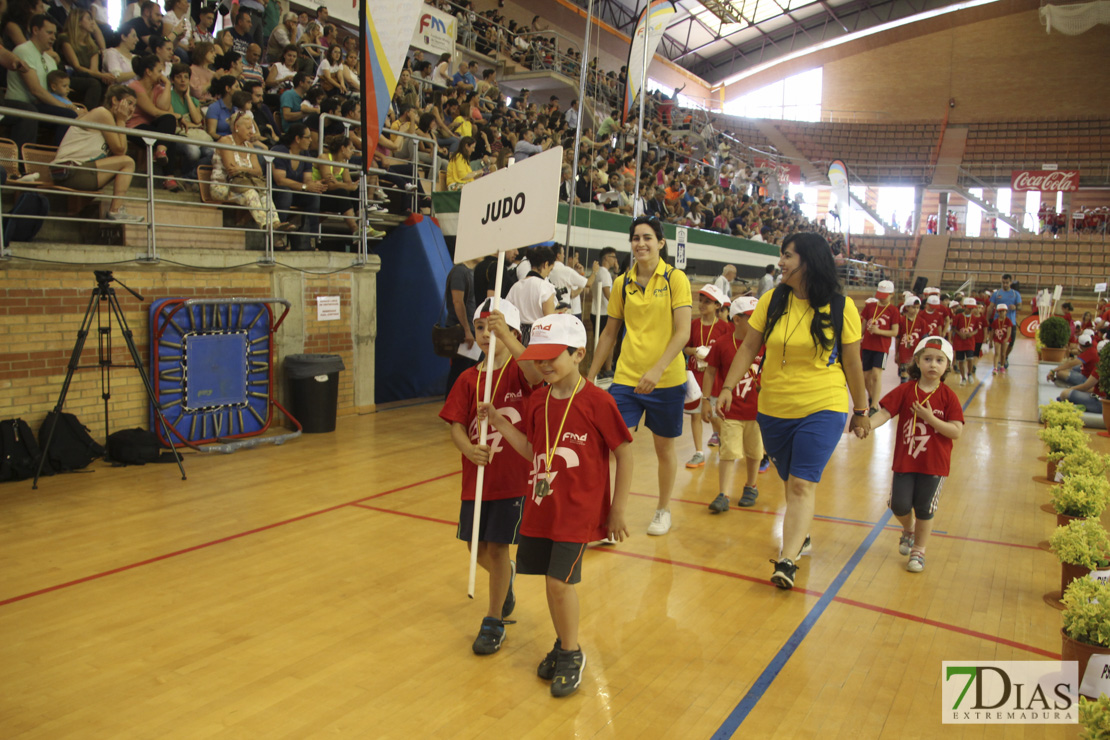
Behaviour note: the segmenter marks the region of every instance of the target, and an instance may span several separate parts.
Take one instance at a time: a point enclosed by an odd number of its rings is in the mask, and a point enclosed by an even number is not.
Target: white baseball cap
[[[939,336],[929,336],[924,338],[919,342],[914,351],[915,355],[927,348],[933,348],[941,350],[951,364],[954,358],[954,354],[952,346],[947,340]]]
[[[865,299],[865,304],[869,304],[878,303],[880,299],[873,297]]]
[[[937,287],[926,287],[923,292],[924,295],[932,295],[934,294],[939,295],[941,290]]]
[[[706,296],[720,305],[724,306],[726,299],[721,290],[712,284],[708,284],[699,289],[699,295],[704,295]]]
[[[949,302],[948,307],[951,308],[958,308],[960,305],[959,301],[953,300]]]
[[[892,281],[884,280],[878,283],[876,290],[876,296],[880,298],[885,298],[890,296],[894,291],[894,285]]]
[[[543,317],[533,323],[528,346],[519,358],[521,360],[547,360],[554,359],[568,348],[581,348],[586,346],[587,340],[585,328],[581,321],[571,314],[552,314]]]
[[[915,306],[920,306],[921,301],[919,297],[912,295],[910,295],[905,297],[904,307]]]
[[[962,305],[968,307],[973,307],[977,306],[977,301],[973,298],[967,297],[962,300]]]
[[[929,295],[926,301],[927,305],[931,305],[935,306],[940,305],[940,299],[938,295],[932,294],[934,295]]]
[[[1005,310],[1008,308],[1006,304],[997,304],[996,307],[996,311],[1000,311]]]
[[[1094,334],[1091,330],[1087,330],[1079,335],[1077,340],[1078,344],[1083,345],[1089,345],[1093,342],[1094,338]]]
[[[740,314],[751,315],[754,311],[758,303],[756,298],[749,296],[742,296],[736,298],[733,302],[730,309],[730,318]]]
[[[495,309],[493,305],[493,298],[488,298],[479,304],[472,317],[473,321],[483,318],[487,318],[493,310],[498,310],[503,314],[506,323],[510,328],[514,329],[519,333],[521,330],[521,323],[519,311],[513,304],[503,298],[500,302],[499,307]]]

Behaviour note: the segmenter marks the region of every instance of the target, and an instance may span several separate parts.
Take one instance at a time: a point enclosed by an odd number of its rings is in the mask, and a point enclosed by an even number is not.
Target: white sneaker
[[[142,223],[146,220],[141,216],[129,214],[123,206],[117,212],[108,212],[106,217],[109,220],[117,222],[134,223]]]
[[[647,534],[657,536],[666,535],[669,531],[671,527],[671,515],[669,511],[664,509],[657,509],[654,514],[652,521],[647,530]]]
[[[384,213],[388,210],[381,205],[376,203],[369,203],[366,208],[368,213]]]

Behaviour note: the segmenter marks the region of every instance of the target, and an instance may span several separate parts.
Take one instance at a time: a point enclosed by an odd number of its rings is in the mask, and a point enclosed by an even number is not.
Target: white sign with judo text
[[[462,188],[456,245],[454,258],[457,263],[504,251],[533,245],[554,239],[557,222],[559,200],[558,196],[563,147],[556,147],[507,168],[477,179]]]
[[[688,232],[686,227],[676,227],[676,246],[675,265],[678,270],[685,270],[687,266],[686,251],[688,240]]]

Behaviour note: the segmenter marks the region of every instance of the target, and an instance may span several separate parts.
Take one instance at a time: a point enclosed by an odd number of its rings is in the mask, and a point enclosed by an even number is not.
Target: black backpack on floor
[[[162,452],[163,446],[155,433],[139,428],[116,431],[109,436],[107,441],[108,459],[113,462],[122,465],[142,465],[148,463],[168,463],[177,461],[175,455],[171,452]]]
[[[41,455],[39,447],[29,426],[24,420],[18,418],[0,421],[0,481],[17,481],[33,478],[35,474]],[[52,469],[47,463],[43,468],[42,475],[53,475]]]
[[[87,467],[94,460],[104,456],[105,448],[97,443],[91,436],[88,429],[73,414],[62,412],[59,417],[47,453],[47,463],[56,471],[78,470]],[[38,439],[40,448],[46,449],[46,443],[55,415],[52,410],[47,415],[39,429]]]

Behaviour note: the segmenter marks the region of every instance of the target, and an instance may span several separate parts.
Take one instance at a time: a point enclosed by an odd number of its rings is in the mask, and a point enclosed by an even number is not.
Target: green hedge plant
[[[1062,485],[1053,486],[1051,494],[1053,507],[1058,514],[1082,518],[1099,517],[1110,503],[1110,484],[1105,476],[1080,473],[1066,477]]]
[[[1110,455],[1101,455],[1088,447],[1074,450],[1062,457],[1057,466],[1057,470],[1064,477],[1071,475],[1084,473],[1097,476],[1102,476],[1110,465]]]
[[[1110,581],[1102,583],[1092,578],[1085,577],[1074,580],[1068,587],[1063,597],[1063,628],[1068,637],[1076,641],[1100,647],[1110,648]]]
[[[1057,555],[1061,562],[1093,570],[1107,567],[1110,556],[1110,535],[1096,518],[1073,520],[1065,526],[1057,527],[1049,540],[1051,550]]]
[[[1070,453],[1076,450],[1086,448],[1090,445],[1087,434],[1081,430],[1070,427],[1048,427],[1038,431],[1038,436],[1045,444],[1048,449],[1048,459],[1053,462],[1057,462]]]
[[[1067,346],[1071,333],[1070,328],[1066,320],[1061,317],[1051,317],[1040,324],[1038,332],[1038,336],[1042,344],[1045,348],[1056,349],[1061,349]]]
[[[1079,722],[1082,728],[1081,740],[1105,740],[1110,737],[1110,696],[1103,694],[1096,700],[1091,700],[1080,696],[1079,703]]]
[[[1049,427],[1068,427],[1078,429],[1082,429],[1084,425],[1081,408],[1073,403],[1064,401],[1053,401],[1048,404],[1039,406],[1042,422]]]

